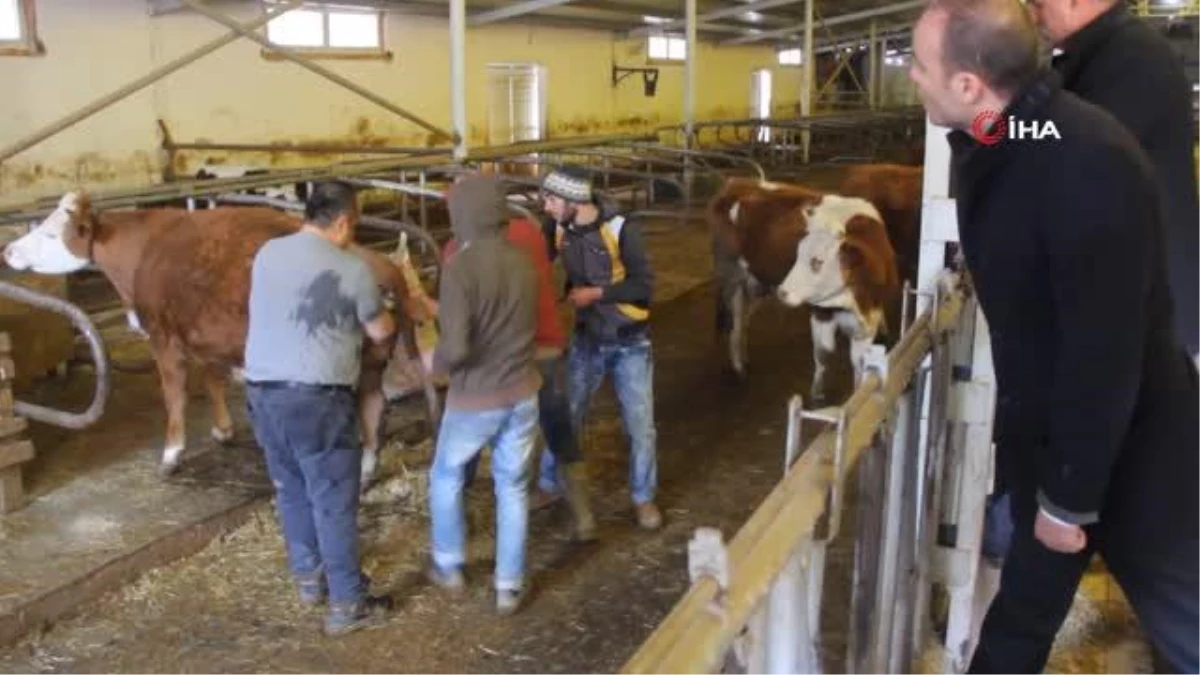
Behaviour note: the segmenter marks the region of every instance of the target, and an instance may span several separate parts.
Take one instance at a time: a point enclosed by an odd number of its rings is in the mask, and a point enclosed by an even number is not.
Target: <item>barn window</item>
[[[686,59],[687,46],[686,39],[682,37],[666,36],[649,36],[647,52],[650,60],[682,61]]]
[[[0,55],[35,55],[43,53],[44,49],[37,38],[34,8],[34,0],[0,0]]]
[[[802,50],[799,48],[791,48],[778,51],[777,54],[778,64],[782,66],[798,66],[802,65]]]
[[[266,28],[268,40],[273,44],[299,51],[307,55],[354,58],[369,58],[388,57],[383,45],[384,15],[381,10],[338,5],[306,4],[301,7],[287,12],[269,22]],[[280,3],[267,0],[263,7],[269,11]]]

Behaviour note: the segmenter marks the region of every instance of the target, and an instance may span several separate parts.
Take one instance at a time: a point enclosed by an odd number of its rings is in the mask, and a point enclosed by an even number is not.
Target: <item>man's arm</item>
[[[382,345],[390,339],[396,330],[396,324],[391,310],[385,303],[378,287],[368,267],[363,263],[360,267],[355,284],[356,310],[357,317],[369,339],[377,345]]]
[[[441,281],[438,305],[438,318],[440,326],[439,340],[433,356],[433,372],[439,374],[449,373],[467,360],[471,351],[470,310],[468,293],[456,260],[454,264],[447,266]]]
[[[601,301],[625,303],[649,303],[653,292],[653,276],[640,227],[636,222],[626,221],[622,228],[619,245],[621,261],[625,269],[625,277],[622,281],[602,286]]]
[[[1102,108],[1112,115],[1143,144],[1151,137],[1155,126],[1172,117],[1169,107],[1175,100],[1184,101],[1171,93],[1188,85],[1185,79],[1173,77],[1177,74],[1172,63],[1161,63],[1156,55],[1140,52],[1137,45],[1129,44],[1128,48],[1103,54],[1105,65],[1092,71],[1098,80],[1088,82],[1085,90],[1078,91],[1081,98]],[[1190,110],[1185,110],[1176,113],[1190,115]]]
[[[1053,217],[1043,225],[1043,241],[1048,259],[1056,327],[1048,451],[1039,454],[1039,505],[1048,515],[1071,524],[1084,525],[1098,521],[1114,462],[1127,433],[1141,381],[1146,315],[1146,294],[1156,261],[1152,253],[1153,235],[1144,228],[1157,206],[1148,183],[1131,160],[1110,148],[1103,152],[1091,152],[1071,164],[1076,192],[1043,196]]]

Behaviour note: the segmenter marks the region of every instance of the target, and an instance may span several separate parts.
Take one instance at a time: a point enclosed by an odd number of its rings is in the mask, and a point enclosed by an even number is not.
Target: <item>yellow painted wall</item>
[[[424,130],[294,64],[262,58],[260,46],[241,39],[47,141],[0,165],[0,203],[18,202],[76,187],[145,185],[160,180],[163,160],[155,120],[163,118],[177,142],[202,140],[251,143],[330,141],[425,145]],[[223,33],[225,28],[189,11],[150,18],[143,0],[36,0],[39,33],[48,53],[39,57],[0,57],[0,78],[6,98],[0,109],[0,140],[10,142]],[[486,139],[485,65],[494,62],[537,62],[548,68],[548,137],[639,129],[681,120],[683,65],[661,64],[656,97],[644,97],[640,75],[629,76],[615,88],[611,85],[611,65],[646,66],[645,40],[618,41],[609,32],[527,26],[513,22],[467,30],[467,107],[471,145]],[[428,120],[448,129],[450,114],[448,27],[445,19],[389,14],[384,41],[395,57],[390,61],[320,61],[323,65]],[[772,67],[775,102],[796,101],[801,69],[777,67],[774,49],[766,46],[724,47],[701,43],[698,53],[697,119],[748,117],[751,73],[757,68]],[[230,162],[293,164],[304,159],[284,152],[279,155],[241,155]],[[257,16],[256,3],[217,4],[241,21]],[[188,158],[194,164],[222,153],[206,153]]]

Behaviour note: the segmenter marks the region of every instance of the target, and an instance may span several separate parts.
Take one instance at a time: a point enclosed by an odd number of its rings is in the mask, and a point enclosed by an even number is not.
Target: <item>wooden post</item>
[[[11,341],[7,333],[0,333],[0,513],[7,513],[21,508],[24,504],[21,464],[34,458],[34,449],[31,441],[18,438],[26,428],[27,424],[25,420],[15,416],[13,411],[14,401],[12,386],[15,375],[15,369],[11,356]]]

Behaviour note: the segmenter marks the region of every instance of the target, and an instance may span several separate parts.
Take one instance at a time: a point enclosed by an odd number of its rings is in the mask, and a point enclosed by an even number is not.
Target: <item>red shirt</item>
[[[552,268],[549,260],[545,238],[537,225],[523,218],[515,218],[510,221],[507,229],[509,241],[528,253],[531,257],[538,277],[538,311],[535,338],[536,345],[540,348],[549,348],[564,349],[567,343],[566,336],[558,317],[555,298]],[[443,250],[443,261],[448,262],[458,248],[457,240],[452,238],[446,244]]]

